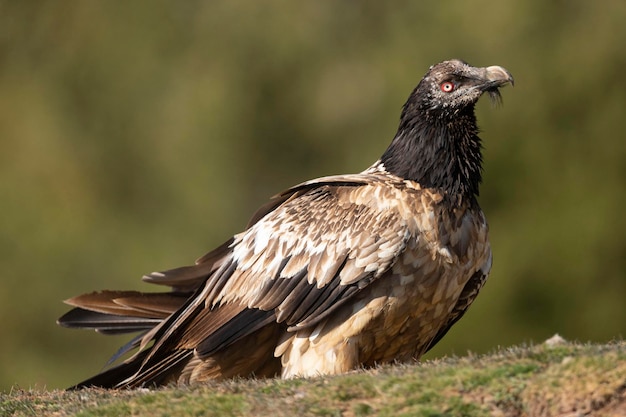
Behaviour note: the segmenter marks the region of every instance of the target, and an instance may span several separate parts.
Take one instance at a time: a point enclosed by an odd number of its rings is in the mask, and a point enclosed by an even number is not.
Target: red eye
[[[444,82],[440,84],[440,87],[441,91],[448,93],[452,92],[455,88],[455,84],[451,82]]]

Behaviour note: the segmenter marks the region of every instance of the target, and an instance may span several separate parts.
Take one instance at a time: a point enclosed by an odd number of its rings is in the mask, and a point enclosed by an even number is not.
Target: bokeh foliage
[[[559,331],[567,339],[604,341],[623,335],[626,328],[626,133],[626,27],[626,2],[555,1],[396,2],[196,1],[145,1],[125,2],[89,1],[0,1],[0,265],[4,277],[0,281],[0,390],[13,386],[60,388],[98,371],[124,339],[57,328],[54,320],[67,309],[59,300],[94,289],[146,289],[139,279],[143,273],[187,264],[242,228],[250,214],[269,196],[293,184],[316,176],[360,171],[377,159],[393,136],[402,103],[430,64],[456,56],[476,65],[503,65],[515,75],[516,87],[503,90],[505,105],[495,109],[484,99],[477,110],[485,144],[485,175],[480,202],[490,221],[494,263],[491,277],[474,307],[430,355],[438,356],[544,339]]]

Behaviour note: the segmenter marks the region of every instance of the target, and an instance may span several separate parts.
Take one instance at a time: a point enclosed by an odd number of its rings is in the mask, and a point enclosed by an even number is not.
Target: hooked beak
[[[505,85],[509,82],[513,87],[514,81],[513,77],[508,70],[500,66],[490,66],[483,69],[483,77],[486,82],[486,89],[497,88]]]
[[[514,81],[513,77],[508,70],[500,66],[490,66],[482,69],[482,75],[481,73],[484,83],[480,86],[482,90],[488,93],[492,102],[497,105],[502,103],[502,99],[499,88],[509,83],[513,86],[514,85]]]

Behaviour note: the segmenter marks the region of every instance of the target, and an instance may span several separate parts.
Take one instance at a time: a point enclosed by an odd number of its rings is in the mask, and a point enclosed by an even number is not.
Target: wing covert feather
[[[380,182],[354,185],[332,185],[327,183],[308,190],[294,198],[287,198],[271,212],[262,216],[247,230],[235,236],[231,245],[233,262],[236,266],[229,276],[223,276],[223,284],[218,291],[211,290],[205,304],[214,306],[234,302],[260,309],[277,309],[277,320],[292,326],[312,325],[342,304],[342,299],[351,296],[387,271],[405,248],[407,240],[414,235],[398,206],[379,207],[378,201],[387,201],[397,196],[389,195],[380,200],[380,193],[400,193],[392,185]]]

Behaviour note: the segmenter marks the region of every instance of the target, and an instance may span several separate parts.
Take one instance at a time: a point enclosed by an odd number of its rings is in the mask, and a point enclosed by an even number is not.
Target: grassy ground
[[[16,388],[7,394],[0,394],[0,416],[11,416],[223,416],[495,416],[626,416],[626,342],[622,341],[604,345],[559,343],[545,343],[539,346],[507,348],[488,355],[444,359],[416,364],[388,366],[335,377],[288,380],[233,380],[196,387],[170,387],[154,390],[111,391],[92,389],[74,392],[52,391],[28,391]]]

